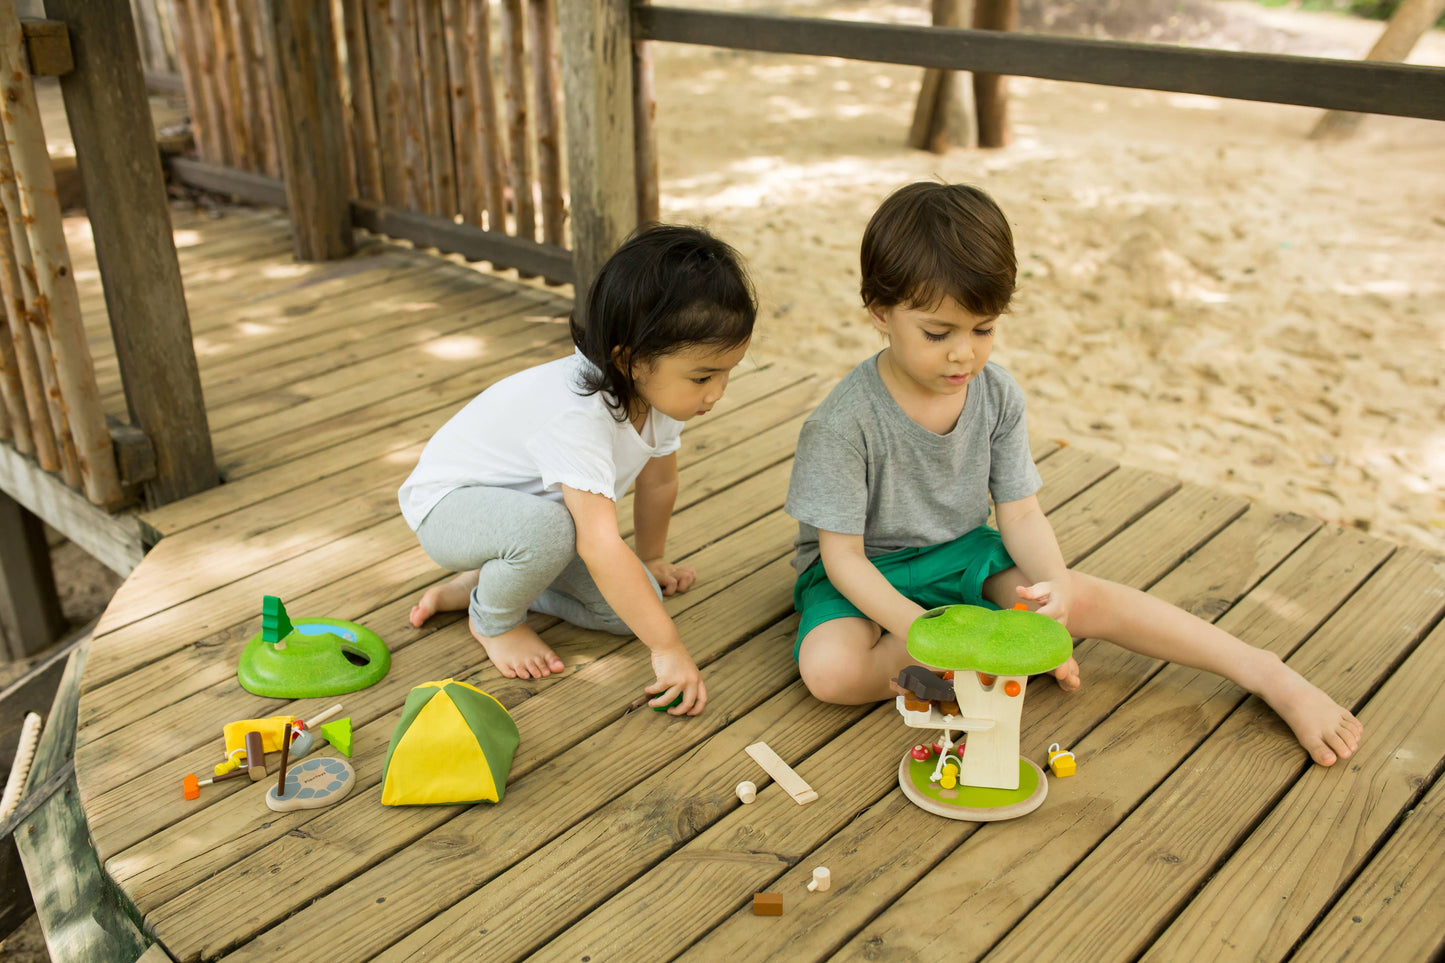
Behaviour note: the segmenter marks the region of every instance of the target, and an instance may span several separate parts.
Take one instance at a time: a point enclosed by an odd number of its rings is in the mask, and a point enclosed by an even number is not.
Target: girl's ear
[[[628,371],[630,353],[625,350],[622,346],[615,346],[612,351],[611,356],[611,360],[615,367],[624,372]]]

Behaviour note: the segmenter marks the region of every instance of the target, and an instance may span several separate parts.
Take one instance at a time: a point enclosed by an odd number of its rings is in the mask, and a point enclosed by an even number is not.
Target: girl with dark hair
[[[676,703],[670,713],[696,715],[706,704],[705,684],[660,599],[691,587],[696,572],[664,559],[666,536],[678,485],[676,458],[683,423],[707,413],[722,396],[731,371],[747,351],[756,314],[754,294],[737,252],[702,229],[656,225],[637,230],[605,263],[587,294],[585,320],[572,319],[573,355],[516,373],[492,385],[448,421],[429,441],[399,493],[402,513],[431,559],[461,575],[426,592],[410,614],[418,628],[436,611],[468,609],[470,630],[505,677],[538,678],[563,670],[563,662],[524,620],[528,609],[617,634],[635,634],[649,647],[656,679],[647,689],[654,707]],[[634,484],[635,554],[621,538],[615,504]]]

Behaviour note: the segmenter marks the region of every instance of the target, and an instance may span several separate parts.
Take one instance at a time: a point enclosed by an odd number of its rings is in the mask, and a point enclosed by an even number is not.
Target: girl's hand
[[[668,596],[687,591],[696,580],[696,573],[693,567],[674,565],[661,558],[643,559],[644,564],[656,580],[664,595]]]
[[[1016,588],[1019,598],[1036,604],[1038,613],[1054,619],[1067,628],[1072,602],[1072,587],[1068,578],[1046,581]]]
[[[647,703],[652,707],[668,706],[681,692],[682,700],[675,706],[666,710],[673,715],[696,715],[701,712],[707,701],[706,689],[696,664],[684,648],[680,645],[673,648],[652,651],[651,660],[657,680],[645,688],[646,693],[656,696]]]

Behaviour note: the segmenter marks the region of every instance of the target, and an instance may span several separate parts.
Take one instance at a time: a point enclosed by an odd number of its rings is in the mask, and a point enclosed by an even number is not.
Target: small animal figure
[[[954,700],[954,688],[952,684],[924,667],[916,665],[911,665],[904,668],[895,681],[899,687],[910,692],[919,699],[950,702]]]

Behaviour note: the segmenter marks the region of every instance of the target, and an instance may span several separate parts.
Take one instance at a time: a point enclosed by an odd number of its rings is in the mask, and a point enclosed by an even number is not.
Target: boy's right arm
[[[575,522],[577,551],[607,603],[650,650],[658,681],[648,691],[662,684],[658,697],[664,705],[681,692],[682,702],[671,713],[697,715],[707,702],[706,690],[695,663],[687,651],[674,624],[653,589],[641,560],[620,536],[614,501],[600,494],[563,487],[564,503]]]
[[[838,591],[869,618],[897,637],[905,639],[914,620],[925,611],[921,606],[905,597],[890,584],[866,555],[863,536],[818,530],[819,549],[824,568],[829,580]]]

